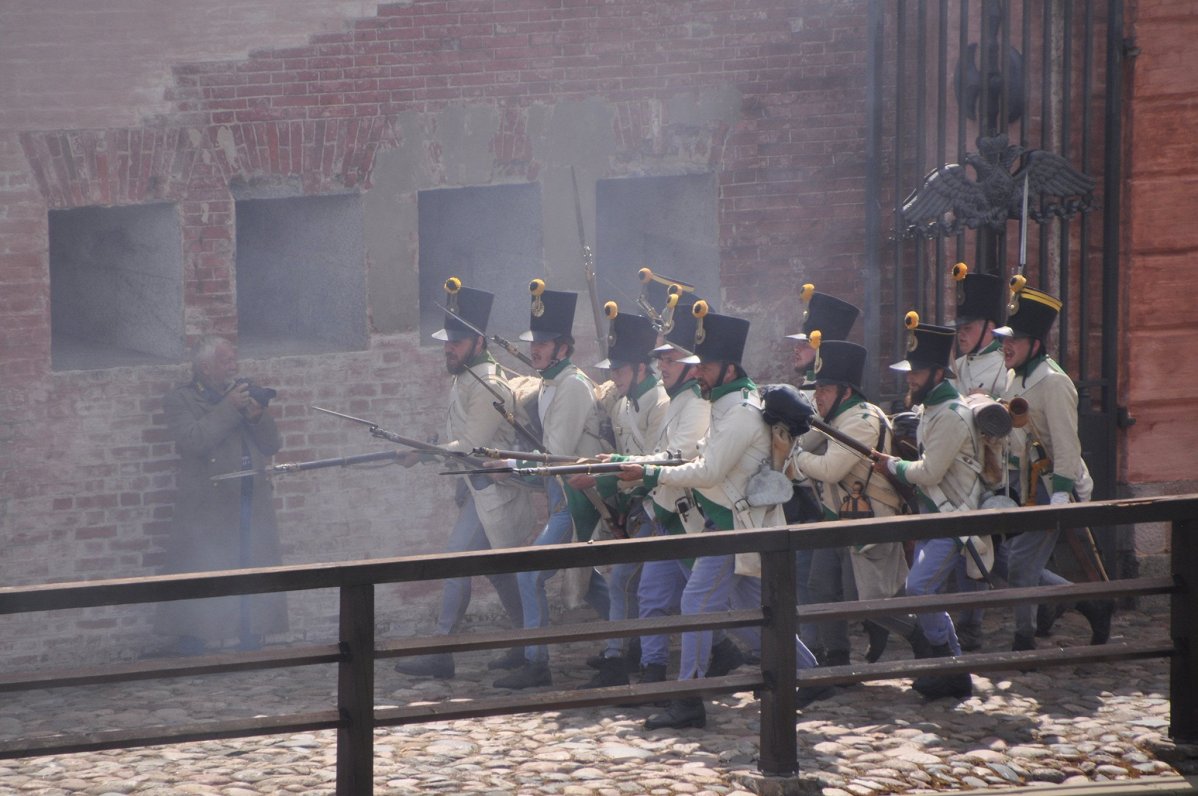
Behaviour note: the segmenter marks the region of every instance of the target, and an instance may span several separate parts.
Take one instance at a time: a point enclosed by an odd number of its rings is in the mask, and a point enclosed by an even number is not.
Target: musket
[[[393,450],[381,452],[369,453],[350,456],[279,464],[264,468],[238,471],[211,476],[209,480],[216,481],[260,475],[270,476],[331,467],[348,466],[356,464],[376,461],[397,460],[405,455],[404,452]]]
[[[687,463],[679,456],[671,456],[667,458],[632,462],[616,462],[580,463],[561,465],[534,467],[497,467],[460,471],[443,471],[441,475],[494,474],[509,473],[524,476],[541,476],[548,477],[584,474],[595,475],[611,474],[621,472],[624,464],[639,464],[649,466],[676,466]]]
[[[478,456],[490,459],[514,459],[540,462],[548,464],[558,463],[559,464],[576,463],[580,462],[580,457],[575,457],[534,452],[509,450],[481,447],[476,447],[471,450],[472,455]],[[599,461],[588,459],[581,459],[585,461]]]
[[[402,436],[394,432],[381,428],[377,423],[313,405],[312,409],[348,420],[368,427],[371,436],[410,447],[422,452],[439,456],[460,459],[473,464],[482,465],[481,461],[464,452],[449,450],[437,445]]]
[[[493,333],[489,335],[452,310],[436,302],[436,306],[444,311],[474,333],[497,344],[527,367],[535,371],[537,369],[530,358],[520,350],[518,346],[505,338]]]
[[[601,302],[598,294],[591,247],[586,245],[584,225],[579,194],[574,167],[571,165],[571,176],[573,188],[576,219],[583,261],[584,271],[590,297],[596,333],[596,337],[601,358],[607,358],[607,336],[604,330],[604,315]]]

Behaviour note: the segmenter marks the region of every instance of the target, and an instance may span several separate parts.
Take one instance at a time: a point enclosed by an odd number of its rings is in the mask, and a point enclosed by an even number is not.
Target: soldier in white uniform
[[[530,329],[520,336],[530,343],[530,356],[541,377],[536,410],[545,453],[590,458],[601,451],[594,383],[571,361],[574,345],[572,330],[577,293],[547,290],[542,279],[531,281]],[[550,516],[533,545],[564,544],[575,538],[588,540],[594,527],[575,527],[570,504],[581,507],[587,500],[555,477],[545,479]],[[552,683],[547,645],[531,645],[524,648],[523,658],[508,655],[492,662],[493,668],[514,668],[493,684],[499,688],[519,689]],[[545,583],[557,570],[517,573],[525,628],[539,628],[548,625],[549,609]],[[601,617],[607,617],[610,609],[606,586],[599,574],[593,572],[585,599]]]
[[[955,378],[950,380],[962,395],[981,394],[997,399],[1005,388],[1007,372],[1000,341],[993,336],[994,329],[1001,326],[1005,313],[1006,286],[1001,278],[995,275],[970,273],[966,263],[957,263],[950,272],[955,286],[956,308],[954,322],[956,329],[956,345]],[[962,651],[973,651],[981,648],[984,611],[976,608],[962,611],[955,619],[955,627]],[[970,578],[966,571],[965,558],[960,558],[954,578],[959,591],[972,591],[986,587],[985,582]]]
[[[905,483],[916,487],[922,513],[939,513],[977,509],[982,492],[979,437],[971,410],[960,401],[960,395],[948,380],[952,372],[948,365],[955,333],[952,328],[920,323],[916,312],[908,312],[906,322],[909,334],[907,359],[890,367],[907,374],[909,407],[921,406],[917,437],[921,457],[913,462],[880,453],[875,460],[874,469],[886,469]],[[915,559],[904,588],[908,596],[923,596],[938,593],[954,569],[963,549],[963,542],[955,537],[917,541]],[[962,654],[951,618],[944,610],[919,614],[921,628],[931,647],[932,658]],[[969,696],[972,692],[972,677],[966,673],[922,676],[914,681],[913,688],[928,698]]]
[[[494,409],[492,390],[503,396],[509,409],[515,405],[502,370],[487,349],[487,339],[466,327],[453,313],[485,332],[493,300],[493,293],[462,286],[455,277],[446,283],[448,307],[443,329],[434,333],[432,338],[443,341],[447,371],[453,376],[446,425],[447,449],[468,452],[475,447],[514,448],[515,430]],[[496,481],[484,475],[459,478],[456,485],[460,511],[445,548],[446,552],[464,552],[516,546],[524,542],[536,518],[529,499],[529,490],[511,481]],[[444,582],[436,633],[448,636],[458,630],[471,598],[471,578],[452,578]],[[409,675],[449,679],[455,675],[453,655],[447,653],[400,659],[394,670]],[[523,627],[523,613],[515,574],[488,575],[514,628]]]
[[[706,518],[706,527],[716,531],[781,525],[781,505],[751,507],[746,500],[749,480],[771,457],[771,432],[762,418],[762,402],[755,385],[740,365],[749,326],[748,320],[708,313],[706,302],[695,303],[693,313],[697,318],[694,349],[699,385],[711,403],[711,425],[707,436],[699,443],[699,457],[678,467],[645,466],[633,463],[625,464],[622,479],[641,480],[651,489],[661,485],[690,489],[696,504]],[[681,598],[683,615],[761,606],[760,555],[745,554],[697,557]],[[706,714],[702,698],[673,699],[665,712],[648,717],[644,725],[646,729],[705,726]],[[683,633],[679,680],[705,677],[713,639],[710,631]],[[815,658],[796,636],[796,651],[800,669],[816,666]],[[744,628],[741,632],[752,650],[760,647],[760,628]]]
[[[873,471],[870,460],[814,429],[802,437],[790,460],[790,465],[821,484],[824,511],[828,519],[848,519],[895,516],[903,511],[903,500],[885,477]],[[817,352],[813,370],[816,408],[826,424],[872,450],[890,450],[891,425],[882,410],[865,399],[861,385],[866,358],[866,348],[847,341],[822,341],[822,335],[813,330],[810,337]],[[839,548],[821,548],[817,553],[811,584],[814,602],[829,602],[841,599],[832,587],[842,582],[851,589],[855,585],[855,598],[866,600],[894,597],[903,589],[909,571],[902,543],[896,542]],[[820,642],[827,654],[821,665],[847,665],[850,661],[848,633],[844,623],[820,623]],[[926,640],[915,621],[909,617],[879,619],[879,623],[908,639],[917,657],[926,657],[929,651]],[[826,577],[830,573],[841,577]]]
[[[813,379],[812,369],[816,354],[808,336],[818,329],[823,342],[847,340],[860,313],[859,308],[844,300],[817,291],[812,283],[801,286],[800,297],[804,307],[801,331],[786,336],[794,342],[793,366],[802,389],[807,390]],[[822,647],[821,633],[848,639],[848,623],[840,619],[822,623],[800,622],[799,635],[824,665],[848,663],[847,657],[841,660],[839,650],[831,654]],[[798,483],[795,488],[795,497],[783,507],[787,523],[811,522],[825,519],[817,492],[806,484]],[[820,550],[801,550],[796,553],[796,591],[799,606],[816,602],[812,595],[810,582],[813,571],[819,573],[815,562],[826,553]],[[840,571],[826,572],[820,587],[830,599],[841,600],[852,594],[853,588]],[[864,623],[870,635],[871,656],[874,650],[879,657],[887,639],[887,632],[871,620]]]
[[[597,363],[596,367],[608,370],[619,396],[610,413],[617,454],[633,456],[652,453],[663,432],[670,401],[665,388],[649,365],[650,355],[657,342],[657,332],[646,317],[619,312],[615,302],[608,302],[604,308],[610,320],[608,340],[608,358]],[[624,518],[624,531],[628,538],[639,538],[651,535],[652,525],[642,505],[643,495],[634,494],[634,490],[618,490],[616,476],[575,475],[567,483],[575,489],[597,488],[603,499],[616,502],[616,514]],[[609,620],[616,621],[638,617],[637,594],[641,561],[613,565],[607,579],[610,598]],[[629,684],[628,662],[625,655],[626,639],[614,638],[608,641],[600,657],[592,662],[599,671],[583,688]]]
[[[1073,381],[1046,352],[1045,340],[1061,308],[1060,299],[1027,286],[1022,276],[1012,278],[1012,292],[1007,325],[994,331],[1001,340],[1006,364],[1010,370],[1002,399],[1024,398],[1028,408],[1026,425],[1012,431],[1011,477],[1026,505],[1060,505],[1089,499],[1094,485],[1082,456],[1078,430],[1078,395]],[[1069,581],[1046,569],[1060,530],[1025,532],[1006,538],[997,565],[1006,571],[1010,586],[1060,585]],[[1077,602],[1076,607],[1087,619],[1092,629],[1091,644],[1103,644],[1108,640],[1114,604],[1110,599]],[[1035,649],[1034,634],[1042,629],[1033,625],[1031,605],[1016,605],[1013,650]],[[1044,634],[1057,614],[1051,610],[1041,613]]]

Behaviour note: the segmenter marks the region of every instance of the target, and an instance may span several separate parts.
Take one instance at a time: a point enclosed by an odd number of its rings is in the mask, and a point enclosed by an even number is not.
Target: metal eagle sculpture
[[[923,179],[922,184],[905,199],[900,210],[896,231],[901,238],[935,238],[955,235],[966,229],[985,227],[1001,231],[1009,219],[1021,219],[1025,186],[1029,197],[1040,197],[1041,202],[1028,202],[1028,217],[1041,223],[1050,218],[1068,218],[1092,208],[1095,183],[1093,178],[1073,168],[1067,159],[1054,153],[1009,144],[1006,135],[978,139],[978,153],[965,153],[962,164],[948,164],[936,168]],[[969,178],[966,167],[972,168],[977,178]],[[1044,202],[1046,194],[1057,199]]]

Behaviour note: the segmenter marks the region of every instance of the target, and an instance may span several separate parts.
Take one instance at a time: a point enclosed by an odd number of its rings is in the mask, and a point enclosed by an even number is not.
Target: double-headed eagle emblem
[[[901,238],[933,238],[955,235],[964,230],[985,227],[1002,231],[1008,220],[1022,218],[1025,189],[1028,197],[1040,199],[1028,201],[1027,216],[1039,222],[1054,218],[1068,218],[1092,208],[1095,182],[1093,178],[1073,168],[1065,158],[1053,153],[1009,144],[1006,135],[978,139],[978,153],[965,153],[962,164],[949,164],[936,168],[925,177],[921,185],[905,199],[900,211],[896,231]],[[967,167],[974,169],[976,180],[967,176]],[[1045,195],[1054,199],[1044,202]]]

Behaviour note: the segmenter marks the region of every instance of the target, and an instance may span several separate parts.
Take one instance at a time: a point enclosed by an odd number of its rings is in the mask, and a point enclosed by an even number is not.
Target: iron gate
[[[1042,195],[1029,197],[1031,215],[1042,218],[1027,222],[1025,274],[1029,283],[1061,297],[1065,303],[1049,349],[1077,383],[1080,398],[1079,419],[1084,455],[1095,480],[1095,499],[1116,498],[1116,429],[1126,416],[1117,406],[1120,160],[1124,42],[1122,0],[869,0],[866,220],[868,241],[865,306],[881,306],[881,312],[865,319],[866,348],[902,359],[901,316],[910,308],[943,323],[952,263],[965,260],[973,270],[1008,277],[1020,269],[1020,219],[931,235],[908,237],[901,228],[903,202],[931,170],[949,163],[965,164],[967,153],[979,153],[984,139],[1005,134],[1012,145],[1059,154],[1076,170],[1095,179],[1092,196],[1062,203]],[[1096,530],[1110,573],[1118,570],[1114,529]],[[873,394],[886,394],[886,385],[873,384]]]

